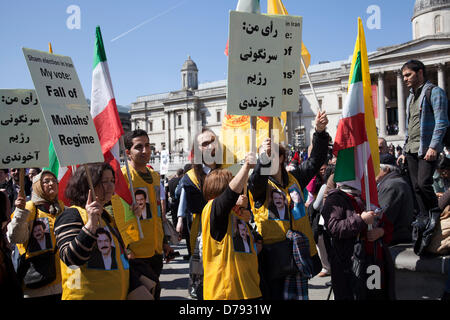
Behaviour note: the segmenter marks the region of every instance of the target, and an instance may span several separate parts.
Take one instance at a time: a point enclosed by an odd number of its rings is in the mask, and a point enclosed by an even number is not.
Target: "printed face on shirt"
[[[33,226],[32,233],[32,238],[29,249],[29,252],[35,252],[52,248],[53,246],[51,239],[48,218],[38,218]]]
[[[277,192],[273,192],[272,198],[273,196],[273,202],[275,205],[277,209],[283,209],[285,205],[284,197],[281,193]]]
[[[303,198],[302,198],[300,190],[296,183],[288,189],[288,191],[291,199],[289,208],[290,208],[291,213],[294,220],[297,220],[305,216],[305,210]]]
[[[250,235],[247,227],[245,222],[233,215],[232,218],[232,225],[233,231],[232,229],[233,241],[233,248],[235,252],[252,253]]]
[[[150,207],[150,203],[149,199],[148,190],[145,186],[141,188],[136,188],[135,191],[135,198],[136,202],[141,210],[141,220],[151,219],[152,217],[152,213]]]
[[[111,253],[111,248],[112,248],[110,236],[106,233],[99,233],[98,235],[97,242],[97,246],[99,250],[102,254],[104,256],[109,256]]]

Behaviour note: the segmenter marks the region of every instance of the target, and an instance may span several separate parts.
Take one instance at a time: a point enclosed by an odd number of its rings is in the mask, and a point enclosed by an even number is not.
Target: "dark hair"
[[[184,166],[183,171],[185,173],[187,173],[190,169],[191,171],[192,165],[191,163],[188,163]]]
[[[181,168],[177,170],[177,176],[179,176],[183,175],[184,171],[182,168]]]
[[[9,172],[9,169],[0,169],[1,170],[6,174],[10,173]]]
[[[402,71],[406,68],[412,70],[417,73],[420,70],[422,70],[424,79],[427,79],[426,68],[424,64],[421,61],[417,60],[409,60],[402,66],[401,71]]]
[[[65,195],[70,201],[71,205],[76,205],[81,207],[85,207],[88,197],[89,188],[90,189],[86,174],[85,167],[81,165],[76,171],[75,175],[72,176],[69,181],[65,191]],[[114,169],[107,163],[95,163],[87,165],[89,171],[91,175],[94,188],[101,182],[102,175],[105,170],[111,170],[114,178],[115,176]]]
[[[98,237],[101,234],[106,234],[108,237],[111,243],[112,241],[112,237],[110,233],[110,232],[105,229],[101,227],[97,229],[96,234]]]
[[[439,160],[439,162],[437,168],[440,170],[449,170],[450,168],[450,159],[445,156]]]
[[[7,201],[9,201],[7,195],[3,192],[0,191],[0,230],[1,228],[1,223],[8,221],[8,216],[6,216],[10,213],[7,213]],[[1,229],[0,231],[1,233]]]
[[[126,132],[124,136],[124,142],[125,148],[126,150],[130,150],[132,148],[133,144],[132,140],[137,137],[145,136],[148,137],[148,135],[146,131],[141,129],[137,129],[135,130],[130,132]]]
[[[147,195],[146,192],[140,189],[137,189],[135,192],[135,196],[140,195],[144,195],[144,198],[147,199]]]
[[[33,225],[33,231],[35,227],[39,225],[41,225],[44,231],[45,231],[47,227],[45,223],[44,222],[40,220],[36,220],[34,224]]]

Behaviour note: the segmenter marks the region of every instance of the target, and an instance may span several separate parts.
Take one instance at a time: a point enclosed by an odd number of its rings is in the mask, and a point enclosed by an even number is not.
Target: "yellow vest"
[[[305,212],[304,205],[304,199],[302,191],[298,182],[292,175],[288,173],[289,181],[286,188],[277,187],[271,180],[268,181],[265,204],[259,208],[255,208],[255,204],[253,199],[253,195],[249,191],[249,200],[257,227],[258,232],[262,235],[265,244],[270,244],[282,241],[286,239],[286,234],[290,227],[289,215],[292,215],[292,229],[303,233],[309,240],[311,257],[317,253],[316,245],[308,216]],[[271,189],[276,189],[280,191],[284,194],[287,201],[287,212],[284,220],[276,219],[269,211],[269,207],[272,200],[271,197]],[[301,198],[301,203],[298,205],[294,204],[290,194],[295,190]],[[303,205],[303,210],[300,209]]]
[[[30,247],[27,252],[26,257],[27,258],[41,254],[49,251],[53,251],[56,245],[56,241],[54,233],[54,224],[57,216],[45,212],[41,210],[37,209],[37,220],[41,220],[47,225],[49,229],[44,238],[50,237],[52,246],[52,248],[40,251],[35,251]],[[36,209],[36,205],[31,201],[27,201],[25,209],[29,211],[30,213],[27,220],[29,224],[30,232],[31,237],[32,235],[32,224],[35,217]],[[59,254],[59,250],[57,250],[54,255],[55,261],[56,273],[56,277],[54,281],[46,286],[47,287],[55,285],[61,283],[60,262]],[[28,241],[24,242],[26,243],[20,244],[18,242],[17,246],[20,255],[24,254],[28,245]],[[60,200],[58,200],[61,210],[64,210],[64,203]],[[32,252],[29,251],[32,250]]]
[[[129,266],[125,256],[121,253],[119,240],[110,232],[112,237],[115,249],[115,254],[114,258],[118,268],[111,270],[103,270],[98,268],[88,267],[89,261],[82,266],[69,267],[63,262],[61,262],[62,285],[63,291],[62,300],[125,300],[127,296],[129,285]],[[114,195],[111,201],[113,206],[113,210],[115,214],[123,214],[123,207],[118,196]],[[80,207],[71,206],[77,209],[86,225],[88,218],[86,210]],[[107,226],[102,218],[99,226],[103,227]],[[110,226],[114,227],[115,223],[113,221]],[[98,250],[95,245],[93,250]]]
[[[202,214],[203,268],[204,268],[203,293],[205,300],[237,300],[258,298],[262,296],[259,286],[260,280],[258,272],[258,260],[253,238],[249,228],[244,222],[245,227],[247,231],[249,242],[246,249],[250,249],[250,253],[246,253],[242,248],[243,239],[239,235],[239,231],[237,231],[236,223],[239,219],[232,211],[229,215],[227,232],[224,238],[219,242],[213,239],[210,233],[210,220],[211,208],[213,199],[204,208]],[[238,241],[241,241],[241,246],[238,246]]]
[[[129,245],[129,249],[131,249],[137,258],[148,258],[152,257],[156,254],[162,254],[163,250],[163,243],[164,233],[162,225],[161,210],[161,206],[157,202],[160,198],[160,194],[158,194],[160,186],[160,177],[158,173],[150,169],[148,169],[152,175],[153,183],[151,184],[146,183],[140,176],[138,172],[131,166],[129,166],[134,192],[138,189],[143,189],[147,195],[147,202],[149,203],[151,212],[151,218],[140,221],[141,226],[144,238]],[[128,177],[126,167],[122,167],[122,172],[129,187]]]

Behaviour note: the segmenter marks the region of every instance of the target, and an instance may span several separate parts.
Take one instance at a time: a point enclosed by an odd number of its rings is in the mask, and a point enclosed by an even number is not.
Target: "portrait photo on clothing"
[[[305,207],[303,198],[300,189],[297,185],[298,184],[293,184],[288,190],[291,199],[290,204],[290,210],[292,214],[294,220],[297,220],[305,216]]]
[[[108,270],[115,270],[118,268],[116,258],[116,250],[113,239],[111,233],[107,227],[102,228],[98,228],[96,234],[98,238],[93,248],[91,256],[87,264],[87,268],[91,269]]]
[[[268,208],[269,212],[268,216],[270,220],[284,220],[288,221],[289,217],[288,202],[285,195],[281,190],[275,188],[271,188],[269,195],[269,204]]]
[[[152,213],[151,211],[149,198],[150,198],[148,194],[148,189],[144,187],[140,188],[135,188],[134,190],[135,200],[142,212],[140,219],[141,220],[151,219],[152,217]]]
[[[233,215],[232,218],[232,227],[233,243],[234,251],[239,252],[248,253],[252,253],[251,246],[251,235],[248,230],[246,223],[242,220]]]
[[[28,251],[32,252],[45,251],[43,250],[53,249],[53,246],[51,238],[49,225],[48,218],[37,218],[33,225],[32,230],[31,229],[32,234],[30,238],[30,242]]]
[[[154,189],[157,201],[157,216],[160,217],[161,217],[161,200],[160,195],[161,189],[159,185],[158,186],[154,186]]]

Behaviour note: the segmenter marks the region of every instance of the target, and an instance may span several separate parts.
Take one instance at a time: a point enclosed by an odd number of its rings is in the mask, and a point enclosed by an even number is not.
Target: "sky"
[[[95,35],[95,27],[100,24],[117,104],[127,106],[134,102],[138,96],[181,90],[181,67],[189,55],[194,60],[199,70],[199,83],[226,79],[228,66],[224,51],[228,37],[229,11],[236,8],[238,0],[137,0],[117,1],[95,0],[38,0],[0,0],[0,88],[15,88],[30,89],[34,88],[22,51],[22,47],[48,51],[48,42],[52,43],[54,53],[72,57],[86,97],[90,98]],[[361,16],[365,29],[368,53],[378,48],[412,41],[411,19],[415,0],[283,0],[289,14],[303,17],[303,41],[311,55],[311,63],[316,64],[322,61],[345,60],[352,54],[357,34],[357,18]],[[267,0],[261,0],[261,13],[267,13]],[[374,11],[368,11],[372,6],[379,8],[380,16],[374,16]]]

